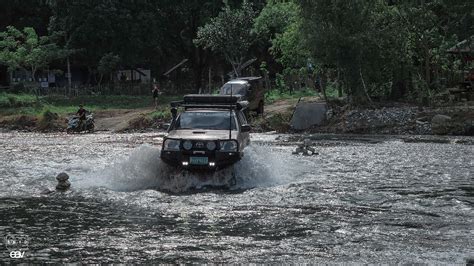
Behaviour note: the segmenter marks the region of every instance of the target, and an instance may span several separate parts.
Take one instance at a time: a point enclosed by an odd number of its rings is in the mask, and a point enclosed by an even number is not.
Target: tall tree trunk
[[[366,105],[369,101],[365,92],[364,86],[362,83],[361,75],[360,70],[360,66],[348,66],[345,70],[345,76],[347,80],[347,85],[349,86],[350,98],[353,105]]]
[[[363,77],[362,71],[360,66],[359,70],[360,75],[360,79],[363,86],[363,91],[366,98],[371,105],[372,103],[372,101],[368,93],[368,92],[365,81]]]
[[[340,99],[343,95],[342,86],[341,82],[342,83],[341,75],[340,70],[341,69],[337,68],[337,86],[338,96]]]
[[[67,57],[67,70],[68,86],[68,93],[70,96],[71,92],[72,82],[71,73],[70,60],[68,55]]]
[[[320,78],[319,81],[319,86],[321,89],[324,99],[327,103],[329,102],[328,99],[326,92],[327,77],[325,72],[323,72],[322,71],[321,76],[323,76],[323,78]]]
[[[211,94],[212,92],[212,71],[211,67],[209,67],[208,78],[208,93]]]
[[[13,71],[9,70],[8,69],[9,75],[9,81],[8,85],[9,83],[9,88],[10,90],[13,89],[12,83],[13,81]]]
[[[428,87],[429,87],[431,83],[430,70],[430,60],[429,49],[427,48],[425,48],[425,58],[424,67],[425,77],[425,81]]]
[[[36,71],[35,67],[32,67],[31,70],[31,74],[33,85],[35,89],[36,101],[36,103],[39,107],[39,92],[40,92],[39,88],[39,84],[36,83],[35,77]]]

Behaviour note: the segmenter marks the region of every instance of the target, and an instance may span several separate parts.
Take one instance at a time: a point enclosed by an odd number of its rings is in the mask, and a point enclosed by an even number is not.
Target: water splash
[[[132,191],[150,189],[155,189],[174,192],[183,192],[193,189],[200,189],[204,187],[227,187],[231,189],[246,189],[254,187],[264,187],[286,183],[291,175],[286,154],[276,152],[267,146],[252,146],[247,149],[244,158],[234,166],[214,173],[196,173],[176,169],[167,165],[160,160],[160,149],[147,145],[143,145],[133,150],[127,158],[122,158],[103,169],[95,170],[81,174],[76,178],[72,178],[73,186],[80,188],[104,187],[117,191]]]
[[[241,161],[236,164],[235,166],[237,181],[236,187],[244,189],[255,187],[268,187],[288,183],[296,179],[295,173],[300,163],[296,157],[289,155],[291,152],[285,149],[278,149],[274,146],[262,145],[251,145],[245,150],[245,154]]]

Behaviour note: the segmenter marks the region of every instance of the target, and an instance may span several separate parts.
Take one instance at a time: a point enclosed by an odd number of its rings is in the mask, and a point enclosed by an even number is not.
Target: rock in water
[[[58,181],[59,182],[66,181],[70,178],[69,177],[66,173],[63,172],[59,174],[58,175],[56,178]]]
[[[69,178],[69,176],[65,173],[60,173],[56,178],[58,181],[58,185],[57,183],[56,190],[59,191],[66,191],[70,188],[71,184],[68,180]]]
[[[291,153],[295,155],[299,155],[301,154],[305,156],[319,155],[320,154],[316,152],[315,148],[311,147],[310,145],[312,144],[310,140],[309,139],[305,139],[303,142],[303,144],[299,144],[297,148]]]

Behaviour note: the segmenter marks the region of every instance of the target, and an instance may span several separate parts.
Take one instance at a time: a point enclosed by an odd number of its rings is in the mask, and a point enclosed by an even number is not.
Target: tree
[[[115,1],[101,0],[97,1],[85,0],[49,0],[50,5],[53,12],[50,22],[50,32],[63,32],[64,40],[60,43],[66,48],[77,51],[73,59],[76,64],[84,65],[89,68],[90,80],[93,78],[92,73],[96,73],[100,62],[104,55],[111,53],[120,56],[122,67],[133,68],[154,63],[159,53],[160,38],[163,28],[161,15],[158,11],[157,2],[153,1]]]
[[[239,9],[231,9],[228,5],[214,18],[204,26],[198,29],[197,37],[195,40],[195,44],[208,48],[215,52],[220,53],[224,56],[227,61],[231,64],[236,76],[240,76],[241,72],[241,67],[245,60],[249,49],[254,41],[254,37],[251,31],[256,13],[253,9],[251,4],[245,1],[244,1]]]
[[[98,71],[100,75],[99,85],[101,84],[103,77],[103,76],[108,74],[112,75],[113,72],[116,71],[120,62],[120,57],[117,55],[112,54],[114,53],[106,53],[101,59],[98,66]],[[112,77],[110,77],[110,80],[112,80]]]
[[[270,0],[262,10],[256,19],[254,24],[253,31],[261,38],[269,40],[272,45],[270,49],[272,55],[276,57],[277,62],[281,63],[286,68],[300,68],[306,66],[307,62],[310,57],[310,53],[303,44],[303,36],[301,33],[301,20],[299,16],[299,5],[292,1],[284,1]]]
[[[307,46],[310,50],[315,60],[322,65],[340,69],[344,75],[345,82],[347,91],[353,103],[358,104],[364,104],[370,101],[367,91],[367,81],[364,69],[365,65],[369,65],[373,62],[368,62],[368,58],[372,57],[376,61],[381,58],[377,56],[373,56],[374,48],[378,46],[379,36],[374,33],[375,27],[376,11],[380,5],[380,1],[371,1],[355,0],[351,1],[337,0],[328,1],[324,0],[300,0],[303,23],[303,29]]]
[[[21,31],[12,26],[8,26],[6,31],[0,33],[0,62],[8,66],[10,72],[20,68],[30,72],[31,76],[34,81],[36,80],[36,72],[40,69],[44,68],[49,65],[50,62],[63,56],[62,51],[58,48],[56,44],[50,42],[50,38],[47,36],[38,36],[35,30],[30,27],[26,27]]]

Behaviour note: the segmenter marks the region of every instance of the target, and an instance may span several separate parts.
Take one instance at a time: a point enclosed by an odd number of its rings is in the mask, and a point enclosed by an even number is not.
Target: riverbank
[[[329,109],[327,122],[321,126],[315,127],[309,130],[309,132],[332,133],[373,134],[414,135],[457,135],[470,136],[474,135],[474,103],[465,103],[451,106],[437,107],[424,107],[405,104],[393,103],[382,106],[372,108],[356,109],[352,109],[345,106],[334,106]]]
[[[257,132],[274,131],[281,133],[302,133],[306,134],[319,133],[346,134],[358,134],[397,135],[449,135],[470,136],[474,136],[474,102],[466,102],[455,105],[439,107],[427,107],[412,105],[404,103],[380,103],[370,107],[361,108],[353,107],[347,104],[334,102],[328,103],[328,109],[326,113],[326,119],[322,124],[313,126],[305,130],[296,131],[291,128],[290,123],[297,101],[281,101],[275,103],[267,108],[268,110],[264,118],[257,118],[252,120],[253,129]],[[306,99],[306,101],[313,101],[318,99]]]
[[[0,127],[3,131],[7,130],[30,131],[51,132],[64,131],[67,125],[67,119],[77,111],[79,105],[82,104],[89,111],[94,114],[96,121],[96,130],[120,132],[128,130],[130,128],[153,128],[170,119],[169,108],[169,102],[182,98],[179,96],[160,96],[158,108],[154,108],[153,98],[146,96],[132,96],[102,95],[71,97],[60,96],[56,95],[52,96],[43,96],[37,97],[27,94],[12,94],[2,93],[0,96]]]
[[[249,120],[254,132],[262,132],[275,131],[281,133],[308,133],[362,134],[403,135],[461,135],[470,136],[474,135],[474,102],[465,102],[454,105],[441,107],[423,107],[402,103],[381,103],[365,108],[355,108],[340,102],[330,102],[326,115],[327,119],[321,125],[315,126],[303,131],[294,131],[289,124],[299,98],[288,98],[269,101],[265,108],[265,116],[251,116]],[[168,122],[171,118],[169,110],[169,101],[180,99],[180,96],[168,96],[160,98],[160,104],[157,109],[153,108],[150,97],[140,96],[94,96],[70,98],[56,96],[40,98],[39,104],[37,99],[28,95],[0,97],[0,127],[3,131],[8,130],[50,132],[65,131],[67,118],[77,110],[76,105],[83,104],[95,115],[96,131],[129,132],[163,131],[163,124]],[[321,100],[316,97],[307,97],[306,100]]]

